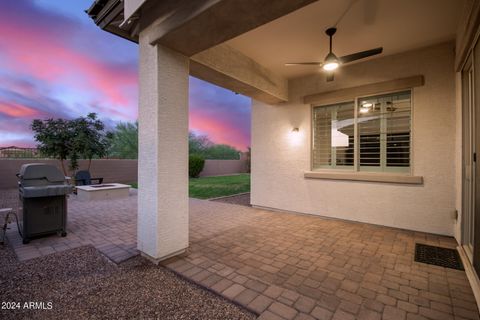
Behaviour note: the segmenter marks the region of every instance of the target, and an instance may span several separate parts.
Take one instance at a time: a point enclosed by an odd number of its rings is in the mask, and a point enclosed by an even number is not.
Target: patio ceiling
[[[329,27],[337,25],[338,31],[334,39],[334,52],[340,56],[381,46],[385,49],[383,53],[371,59],[431,45],[454,39],[459,18],[466,3],[474,0],[299,0],[287,0],[272,2],[265,0],[250,0],[224,1],[210,0],[177,2],[172,0],[161,2],[149,1],[129,20],[124,22],[124,2],[118,0],[97,0],[87,12],[98,25],[108,31],[138,43],[138,32],[148,29],[148,42],[160,44],[191,58],[190,74],[194,76],[261,101],[272,104],[288,100],[288,79],[319,72],[317,67],[285,67],[285,62],[322,61],[328,50],[328,39],[323,32]],[[125,3],[141,4],[143,0],[127,0]],[[132,9],[127,5],[126,15],[130,16]],[[237,12],[232,17],[229,12]]]
[[[340,56],[381,46],[385,49],[383,54],[372,58],[398,53],[443,42],[454,39],[461,12],[468,0],[356,0],[337,26],[338,31],[334,38],[334,52]],[[291,78],[319,72],[316,67],[286,67],[283,63],[302,61],[322,61],[328,52],[328,39],[324,33],[327,28],[333,26],[349,5],[351,0],[321,0],[232,39],[226,43],[278,75]]]

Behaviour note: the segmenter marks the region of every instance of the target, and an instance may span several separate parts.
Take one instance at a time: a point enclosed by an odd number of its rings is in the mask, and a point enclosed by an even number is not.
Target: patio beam
[[[151,46],[148,41],[145,33],[140,33],[139,40],[140,51],[139,66],[140,81],[139,86],[139,150],[138,181],[139,187],[138,202],[137,246],[143,255],[156,262],[183,252],[188,246],[188,103],[189,59],[185,56],[160,45]]]
[[[299,9],[316,1],[316,0],[219,0],[186,0],[181,2],[170,0],[166,1],[148,1],[141,9],[141,28],[154,26],[149,38],[150,44],[161,44],[185,55],[190,56],[224,42]]]
[[[143,33],[144,41],[152,45],[159,44],[191,58],[190,74],[196,77],[269,104],[275,104],[288,101],[288,80],[277,75],[247,56],[222,43],[232,38],[314,2],[316,0],[281,0],[277,1],[263,0],[190,0],[181,1],[173,0],[158,1],[128,0],[123,2],[116,0],[109,0],[104,3],[93,5],[88,11],[92,18],[105,30],[135,42],[139,42],[138,35],[139,29]],[[134,17],[128,19],[122,26],[104,22],[102,12],[114,12],[117,19],[119,10],[131,17],[134,12]],[[229,12],[236,12],[232,16]]]
[[[240,52],[224,44],[222,44],[199,53],[191,57],[190,66],[190,74],[198,78],[266,103],[273,104],[288,101],[288,80],[275,74],[252,59],[246,56]]]
[[[304,97],[304,104],[322,104],[324,105],[341,101],[345,101],[354,100],[356,97],[402,90],[410,89],[416,87],[423,86],[425,82],[423,74],[408,77],[390,80],[353,87],[343,88],[335,90],[317,93],[305,96]]]

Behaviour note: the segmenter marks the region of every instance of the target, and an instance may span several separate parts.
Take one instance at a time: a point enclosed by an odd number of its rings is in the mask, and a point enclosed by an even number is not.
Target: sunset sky
[[[137,70],[138,48],[136,44],[112,35],[99,29],[84,12],[94,0],[1,0],[0,5],[0,146],[35,146],[29,126],[33,118],[74,118],[95,111],[110,129],[120,122],[137,120],[138,80]],[[198,134],[206,134],[213,142],[229,144],[243,151],[250,145],[250,99],[191,77],[190,82],[190,129]]]

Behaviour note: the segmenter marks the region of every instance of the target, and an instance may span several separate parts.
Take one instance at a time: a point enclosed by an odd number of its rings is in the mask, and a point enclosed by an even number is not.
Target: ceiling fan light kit
[[[339,64],[340,65],[337,57],[331,52],[329,52],[325,59],[325,61],[322,67],[324,70],[328,71],[332,71],[338,68]]]
[[[288,63],[284,64],[287,66],[302,65],[307,65],[320,66],[324,70],[328,72],[327,77],[327,81],[333,81],[334,77],[332,72],[336,69],[341,65],[358,60],[382,53],[383,49],[382,47],[377,48],[369,50],[363,51],[348,55],[339,58],[332,52],[332,44],[333,36],[337,30],[336,28],[332,27],[333,28],[328,28],[325,32],[329,39],[329,52],[325,58],[323,62],[310,62]]]

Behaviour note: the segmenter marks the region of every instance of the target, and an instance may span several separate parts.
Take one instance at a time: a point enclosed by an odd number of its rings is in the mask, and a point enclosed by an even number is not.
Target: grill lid
[[[26,180],[43,180],[45,185],[52,184],[57,184],[64,183],[65,177],[61,171],[57,167],[50,165],[39,163],[34,163],[32,164],[26,164],[22,165],[20,170],[19,177],[23,184]]]
[[[52,196],[61,196],[72,193],[73,189],[73,186],[64,184],[66,185],[57,185],[37,186],[33,186],[20,188],[20,193],[23,198],[49,197]]]

